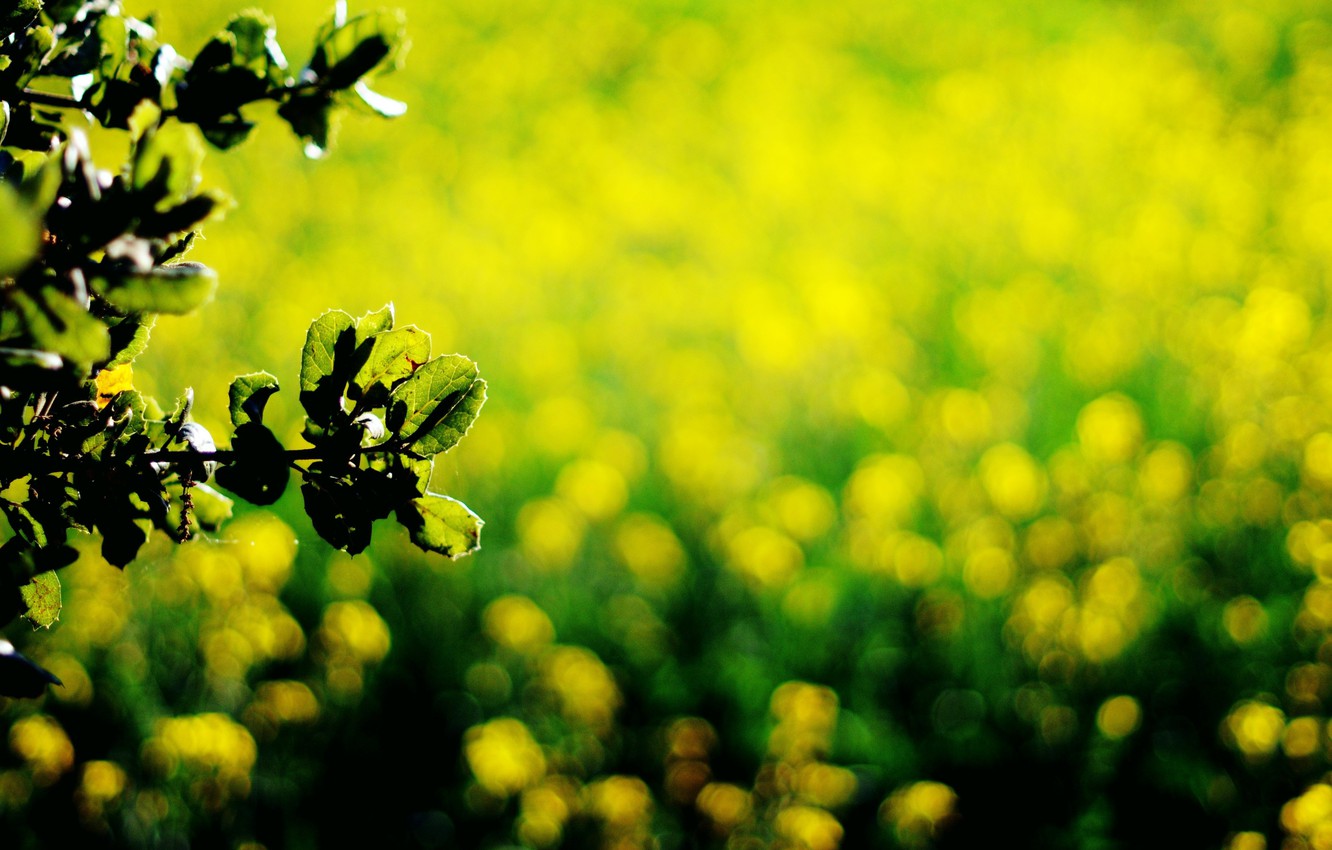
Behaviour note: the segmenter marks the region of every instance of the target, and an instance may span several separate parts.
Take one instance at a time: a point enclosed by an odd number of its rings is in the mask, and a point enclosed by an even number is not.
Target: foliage
[[[358,319],[338,310],[314,320],[301,355],[300,401],[305,411],[307,449],[286,449],[264,422],[265,407],[279,387],[272,374],[238,376],[230,387],[231,447],[219,449],[207,429],[192,420],[193,392],[188,389],[169,411],[133,387],[132,363],[145,349],[159,314],[189,314],[213,298],[217,275],[204,264],[184,260],[205,225],[229,204],[220,192],[199,188],[206,143],[225,150],[245,140],[256,124],[246,115],[260,101],[271,102],[315,157],[329,146],[337,108],[353,102],[385,116],[399,116],[405,107],[369,89],[370,79],[397,66],[407,45],[400,12],[374,12],[348,18],[343,3],[317,33],[310,61],[293,77],[277,41],[274,22],[259,11],[240,12],[189,61],[158,40],[152,22],[129,17],[108,0],[79,3],[28,1],[11,8],[0,24],[0,300],[0,511],[13,531],[0,549],[0,619],[23,615],[36,626],[50,627],[60,611],[57,571],[77,558],[70,531],[99,532],[104,560],[122,568],[136,557],[154,528],[185,542],[197,527],[212,531],[231,515],[232,500],[206,483],[215,475],[218,485],[255,504],[271,504],[283,494],[293,467],[301,476],[306,509],[321,537],[353,554],[367,548],[372,522],[394,513],[420,548],[454,557],[476,549],[481,522],[464,504],[428,490],[435,456],[453,447],[468,431],[486,396],[474,363],[460,355],[432,356],[430,335],[414,326],[396,327],[392,304]],[[128,136],[128,159],[115,173],[93,164],[87,122]],[[0,694],[29,694],[30,682],[10,667],[0,669]]]

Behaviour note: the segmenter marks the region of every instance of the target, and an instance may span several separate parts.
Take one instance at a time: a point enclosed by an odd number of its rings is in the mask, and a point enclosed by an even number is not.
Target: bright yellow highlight
[[[1231,640],[1242,646],[1251,644],[1265,636],[1268,628],[1268,616],[1261,603],[1252,597],[1244,596],[1232,600],[1224,607],[1222,619],[1223,626]]]
[[[1266,850],[1267,845],[1266,838],[1262,833],[1254,832],[1242,832],[1234,834],[1226,845],[1226,850]]]
[[[1281,810],[1280,820],[1283,828],[1292,835],[1299,836],[1307,840],[1310,846],[1319,850],[1329,846],[1332,841],[1332,787],[1324,782],[1320,782],[1311,786],[1300,796],[1286,803]]]
[[[569,568],[580,548],[586,531],[586,519],[574,506],[562,499],[549,498],[529,502],[520,510],[517,521],[517,531],[522,550],[534,566],[543,570],[559,572]]]
[[[105,408],[114,398],[120,392],[134,389],[132,364],[127,363],[110,369],[105,369],[97,373],[95,380],[97,391],[97,397],[96,401],[99,408]]]
[[[585,726],[598,735],[605,735],[611,731],[615,712],[621,701],[620,692],[609,670],[593,652],[581,647],[564,646],[554,648],[541,658],[540,668],[542,681],[558,698],[562,712],[571,721]]]
[[[837,808],[849,802],[856,792],[858,784],[855,773],[845,768],[820,762],[805,763],[797,768],[792,784],[796,794],[812,805],[827,809]]]
[[[699,811],[709,818],[720,833],[729,833],[752,816],[753,800],[749,792],[735,785],[726,783],[709,783],[700,790],[696,799],[696,805]]]
[[[1043,469],[1024,449],[1014,443],[1003,443],[987,450],[980,459],[979,473],[982,484],[991,502],[999,513],[1011,520],[1020,520],[1029,518],[1039,511],[1044,502],[1048,483]]]
[[[485,609],[482,616],[483,626],[487,635],[500,646],[524,654],[534,654],[553,642],[555,635],[554,627],[549,617],[529,598],[517,595],[507,595],[492,601]]]
[[[780,587],[791,581],[803,568],[805,563],[804,552],[796,542],[781,532],[766,526],[752,526],[731,536],[726,542],[725,550],[727,566],[756,586],[762,588]]]
[[[1110,464],[1125,463],[1135,455],[1143,439],[1144,428],[1138,407],[1132,400],[1121,394],[1113,393],[1095,400],[1082,409],[1078,416],[1076,425],[1079,442],[1087,457],[1096,462]]]
[[[1322,742],[1322,723],[1318,718],[1305,716],[1293,719],[1287,725],[1281,736],[1281,748],[1287,757],[1294,759],[1308,758],[1319,752]]]
[[[825,535],[837,522],[837,508],[832,495],[824,488],[812,482],[793,476],[784,476],[773,481],[769,486],[767,505],[780,529],[801,543],[809,543]]]
[[[628,486],[622,474],[613,466],[597,460],[584,459],[572,462],[564,467],[558,476],[555,487],[556,493],[575,507],[591,521],[604,521],[612,518],[622,511],[628,499]]]
[[[1136,699],[1126,694],[1108,698],[1099,708],[1096,717],[1097,728],[1106,738],[1119,739],[1126,737],[1136,731],[1140,724],[1142,716],[1140,705]]]
[[[11,750],[23,760],[31,772],[33,782],[39,787],[50,786],[74,765],[74,748],[65,731],[55,719],[43,714],[34,714],[16,720],[10,728],[9,743]]]
[[[958,798],[953,789],[942,783],[930,781],[919,781],[903,787],[893,792],[880,807],[880,817],[893,828],[899,840],[909,845],[922,845],[938,834],[957,809]]]
[[[810,806],[795,805],[783,809],[776,815],[775,826],[776,833],[787,841],[787,845],[802,850],[836,850],[840,845],[844,832],[843,827],[832,815],[822,809]]]
[[[579,809],[577,792],[572,782],[564,777],[548,777],[539,784],[523,791],[520,800],[520,813],[515,826],[516,833],[523,842],[534,847],[548,847],[557,844],[562,837],[565,824]]]
[[[478,784],[488,792],[498,797],[511,796],[537,783],[546,774],[546,758],[525,725],[513,718],[499,718],[467,730],[464,739],[464,753],[470,769]]]
[[[843,506],[850,518],[865,520],[877,526],[889,528],[899,528],[908,525],[914,516],[925,486],[924,472],[915,458],[899,455],[875,455],[861,461],[848,481],[843,493]]]
[[[361,600],[348,600],[331,603],[325,610],[320,630],[320,637],[332,655],[345,654],[359,664],[378,663],[388,653],[390,646],[390,635],[386,624],[372,606]]]
[[[246,589],[275,594],[284,587],[290,575],[296,552],[296,536],[294,531],[277,517],[265,512],[246,513],[226,526],[227,537],[235,541],[233,550],[239,563]]]
[[[816,757],[827,752],[830,747],[838,713],[838,698],[835,692],[826,687],[793,681],[781,685],[774,691],[770,703],[771,711],[778,723],[769,736],[769,751],[790,761],[798,761]]]
[[[1251,760],[1269,757],[1276,749],[1286,728],[1286,716],[1280,709],[1266,703],[1253,700],[1246,700],[1236,705],[1222,722],[1222,738]]]
[[[219,810],[232,799],[248,797],[250,790],[250,773],[257,758],[257,747],[250,731],[221,713],[206,713],[197,715],[164,718],[157,721],[152,735],[143,745],[142,758],[145,766],[164,776],[172,776],[176,770],[183,769],[201,779],[191,786],[191,792],[206,809]]]
[[[664,587],[674,583],[685,568],[686,556],[682,545],[669,525],[658,517],[646,514],[630,514],[622,520],[616,530],[614,540],[616,553],[623,564],[640,580],[649,586]]]

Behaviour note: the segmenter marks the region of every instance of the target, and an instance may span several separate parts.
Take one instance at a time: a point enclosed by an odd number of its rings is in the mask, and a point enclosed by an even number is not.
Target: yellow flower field
[[[311,530],[295,495],[183,547],[164,541],[120,574],[91,547],[63,576],[66,608],[51,633],[13,638],[66,682],[42,701],[0,701],[0,835],[124,846],[315,847],[352,839],[389,847],[757,848],[968,847],[1002,836],[1026,847],[1332,848],[1332,216],[1332,7],[1302,0],[1135,3],[665,2],[402,0],[414,46],[380,90],[410,105],[396,122],[349,115],[328,158],[312,162],[276,121],[206,167],[237,205],[192,254],[220,273],[217,300],[191,317],[163,319],[132,375],[134,386],[167,399],[193,385],[199,422],[227,434],[226,387],[234,375],[265,368],[294,389],[306,325],[329,307],[359,315],[386,304],[480,366],[490,397],[472,433],[436,466],[435,486],[464,500],[486,520],[481,552],[459,561],[423,555],[386,527],[363,556],[334,554]],[[160,34],[190,52],[226,23],[231,3],[200,0],[160,7]],[[288,60],[299,66],[327,4],[271,0]],[[268,422],[287,443],[300,443],[295,391],[271,402]],[[122,157],[110,138],[93,138],[100,157]]]

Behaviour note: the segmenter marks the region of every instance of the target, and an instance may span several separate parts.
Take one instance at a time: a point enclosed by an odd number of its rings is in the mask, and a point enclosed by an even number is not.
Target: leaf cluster
[[[358,319],[337,310],[313,323],[300,362],[308,448],[286,449],[263,423],[264,406],[279,386],[267,372],[237,377],[230,390],[231,446],[223,449],[190,416],[194,395],[187,389],[169,411],[134,388],[132,364],[145,349],[158,315],[190,313],[211,299],[218,283],[213,270],[185,258],[203,227],[231,204],[220,192],[201,187],[201,168],[208,146],[225,150],[245,140],[254,128],[251,105],[268,100],[315,157],[329,148],[339,108],[352,105],[391,118],[406,108],[369,88],[375,77],[396,67],[408,46],[401,12],[380,11],[349,17],[342,2],[318,31],[306,65],[293,73],[277,40],[274,21],[260,11],[241,11],[190,59],[158,39],[153,22],[127,16],[113,0],[20,0],[0,13],[0,504],[9,533],[0,535],[0,626],[18,615],[48,627],[59,613],[59,584],[54,572],[77,558],[70,533],[99,533],[104,559],[121,568],[134,559],[154,528],[183,543],[199,528],[214,529],[231,514],[232,501],[208,481],[256,504],[270,504],[284,492],[293,469],[300,472],[305,505],[321,537],[353,553],[367,547],[373,521],[394,513],[421,548],[457,557],[476,548],[481,521],[459,502],[427,490],[434,457],[464,436],[486,393],[473,363],[458,354],[431,358],[429,335],[415,327],[395,328],[392,306]],[[95,165],[85,131],[93,124],[127,134],[129,156],[113,171]],[[0,694],[16,692],[9,682],[0,664]]]

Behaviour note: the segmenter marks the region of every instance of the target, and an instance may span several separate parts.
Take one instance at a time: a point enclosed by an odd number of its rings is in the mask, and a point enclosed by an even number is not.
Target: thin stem
[[[210,452],[198,452],[186,450],[162,450],[145,452],[143,457],[146,461],[156,463],[167,463],[192,460],[197,461],[212,461],[223,463],[232,461],[238,456],[235,450],[221,449]],[[283,451],[284,462],[290,463],[299,461],[328,459],[329,455],[319,448],[289,449]],[[400,443],[390,442],[373,446],[357,448],[349,454],[353,457],[364,455],[400,451],[404,448]]]
[[[84,105],[78,100],[70,96],[38,91],[25,88],[20,91],[21,98],[25,101],[34,104],[59,108],[84,109]]]

